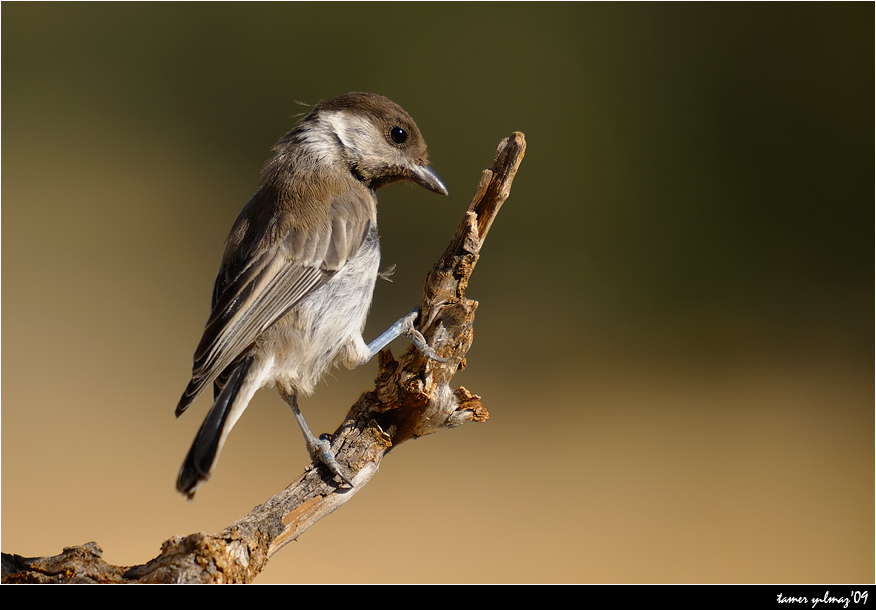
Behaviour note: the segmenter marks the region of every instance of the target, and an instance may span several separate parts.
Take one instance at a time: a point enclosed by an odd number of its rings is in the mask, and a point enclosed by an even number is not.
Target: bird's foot
[[[332,437],[328,434],[321,434],[318,439],[315,438],[307,439],[308,450],[313,461],[322,463],[329,469],[331,473],[340,478],[342,482],[353,488],[353,483],[344,475],[338,462],[331,450],[331,443]]]
[[[425,356],[430,359],[439,362],[447,362],[449,359],[439,356],[437,353],[428,343],[420,331],[416,329],[414,323],[420,315],[420,308],[418,307],[399,320],[396,324],[399,328],[399,333],[411,341],[416,348]]]

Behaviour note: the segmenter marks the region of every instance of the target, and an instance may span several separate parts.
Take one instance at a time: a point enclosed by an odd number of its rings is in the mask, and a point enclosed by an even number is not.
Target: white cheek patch
[[[307,150],[318,157],[333,162],[340,161],[343,157],[343,152],[335,134],[335,129],[331,122],[327,122],[323,120],[319,120],[314,122],[307,130],[303,131],[303,142]]]
[[[352,153],[354,157],[363,156],[366,152],[379,150],[383,142],[382,135],[373,123],[365,118],[341,111],[323,112],[320,117],[339,139],[345,148]]]

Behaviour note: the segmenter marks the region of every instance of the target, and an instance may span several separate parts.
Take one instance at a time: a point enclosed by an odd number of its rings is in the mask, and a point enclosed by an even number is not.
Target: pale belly
[[[379,244],[376,231],[372,231],[357,254],[331,279],[304,299],[262,335],[257,342],[257,358],[262,370],[263,387],[276,384],[282,393],[308,396],[330,367],[339,363],[352,368],[368,360],[369,352],[362,335],[371,303],[380,261]]]

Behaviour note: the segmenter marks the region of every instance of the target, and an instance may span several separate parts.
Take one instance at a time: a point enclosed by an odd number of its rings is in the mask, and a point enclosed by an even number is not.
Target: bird
[[[177,482],[178,491],[192,500],[199,486],[210,478],[224,442],[257,390],[273,385],[292,410],[312,459],[321,462],[345,484],[353,486],[331,453],[328,436],[314,437],[298,407],[298,397],[310,395],[329,367],[342,364],[351,369],[366,362],[400,334],[409,338],[428,358],[444,361],[415,328],[416,308],[367,345],[362,335],[380,269],[376,189],[405,180],[439,194],[448,196],[448,190],[429,163],[426,144],[414,120],[399,105],[378,94],[354,92],[318,102],[272,149],[274,155],[264,164],[257,190],[236,219],[227,238],[212,295],[212,308],[194,355],[192,376],[174,412],[178,418],[207,387],[213,385],[214,401],[182,465]]]

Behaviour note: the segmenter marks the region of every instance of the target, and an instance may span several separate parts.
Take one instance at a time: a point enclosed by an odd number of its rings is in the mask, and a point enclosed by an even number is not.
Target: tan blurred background
[[[2,8],[2,550],[35,557],[94,540],[113,564],[137,564],[152,558],[169,535],[219,530],[288,484],[306,464],[306,450],[290,412],[273,391],[261,391],[233,432],[212,479],[190,504],[174,491],[176,473],[208,406],[203,396],[179,422],[173,416],[207,312],[226,231],[252,192],[271,145],[294,124],[300,105],[355,90],[380,92],[401,104],[418,122],[452,197],[444,199],[416,188],[395,185],[380,192],[384,262],[398,264],[393,284],[380,282],[365,338],[372,338],[417,302],[425,273],[444,247],[499,139],[520,129],[530,146],[511,196],[493,228],[468,293],[480,303],[468,369],[455,380],[483,397],[492,419],[401,446],[359,496],[274,557],[261,582],[874,582],[874,315],[873,255],[874,13],[873,4],[268,4],[4,4]],[[377,370],[374,363],[332,375],[302,407],[315,430],[332,431]]]

